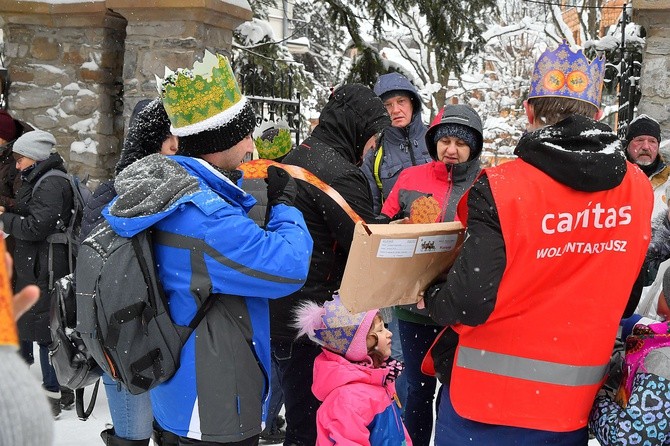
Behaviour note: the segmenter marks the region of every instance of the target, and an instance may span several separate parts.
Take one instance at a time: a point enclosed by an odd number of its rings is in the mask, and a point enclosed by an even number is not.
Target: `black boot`
[[[148,446],[150,439],[136,440],[129,440],[120,438],[116,436],[113,428],[102,431],[100,435],[104,442],[108,446]]]
[[[179,442],[179,437],[171,432],[163,430],[154,419],[153,428],[153,433],[152,438],[155,444],[159,446],[178,446]]]

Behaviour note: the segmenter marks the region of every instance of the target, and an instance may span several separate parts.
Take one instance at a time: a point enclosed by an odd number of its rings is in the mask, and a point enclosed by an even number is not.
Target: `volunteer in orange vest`
[[[514,151],[519,159],[485,170],[459,205],[460,220],[468,223],[465,243],[445,282],[430,286],[425,293],[425,304],[436,323],[453,326],[460,336],[448,357],[449,346],[434,347],[430,359],[440,358],[435,365],[444,386],[436,424],[435,445],[471,445],[586,445],[588,441],[587,419],[595,396],[604,379],[619,322],[626,309],[632,286],[640,270],[649,240],[653,194],[648,180],[640,169],[627,161],[617,138],[607,125],[598,121],[602,114],[599,108],[605,62],[601,57],[589,62],[580,50],[575,53],[565,42],[554,51],[545,51],[536,62],[528,100],[524,103],[529,125]],[[450,366],[452,379],[444,380]]]

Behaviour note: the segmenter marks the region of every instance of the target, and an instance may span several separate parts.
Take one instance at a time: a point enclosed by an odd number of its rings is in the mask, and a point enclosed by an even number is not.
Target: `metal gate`
[[[300,93],[296,91],[293,81],[293,76],[292,72],[269,73],[258,67],[244,67],[239,74],[240,87],[243,93],[250,101],[256,113],[257,125],[267,121],[273,121],[284,120],[288,125],[295,138],[296,147],[300,142],[301,136]]]

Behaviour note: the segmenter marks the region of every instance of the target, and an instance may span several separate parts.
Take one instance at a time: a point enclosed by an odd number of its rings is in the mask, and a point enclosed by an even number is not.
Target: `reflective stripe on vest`
[[[609,364],[604,364],[600,366],[576,366],[540,360],[536,360],[505,354],[459,346],[459,352],[457,365],[464,368],[509,377],[551,384],[570,386],[578,386],[598,384],[605,375]]]

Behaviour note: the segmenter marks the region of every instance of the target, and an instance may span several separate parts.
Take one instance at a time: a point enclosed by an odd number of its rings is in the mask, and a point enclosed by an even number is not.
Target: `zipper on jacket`
[[[446,165],[447,173],[447,187],[444,198],[443,204],[443,208],[440,222],[444,222],[448,208],[449,204],[449,198],[451,194],[453,187],[453,165]]]

